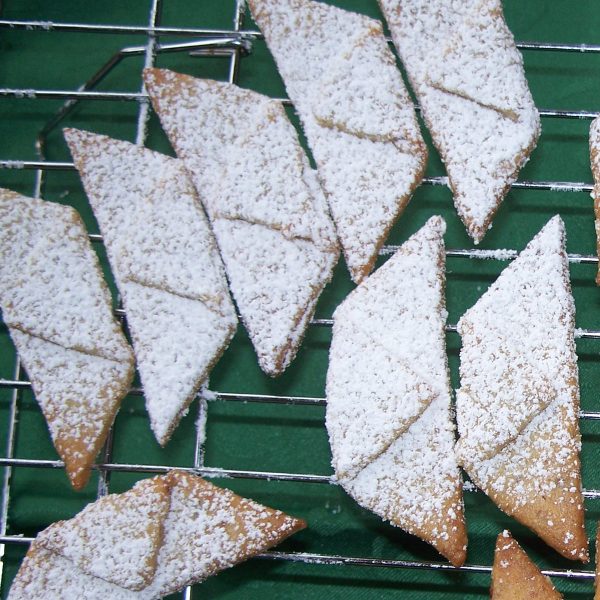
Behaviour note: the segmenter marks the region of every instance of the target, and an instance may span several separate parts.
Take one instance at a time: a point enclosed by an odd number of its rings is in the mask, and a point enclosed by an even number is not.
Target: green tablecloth
[[[488,597],[489,575],[264,561],[258,559],[221,574],[195,588],[193,597],[266,599],[271,598],[385,598],[400,594],[413,599]],[[331,470],[323,407],[276,405],[216,401],[209,404],[205,465],[233,469],[330,475]],[[230,478],[216,483],[306,519],[310,527],[282,545],[285,550],[352,556],[429,561],[441,560],[431,548],[358,507],[339,487],[321,483],[297,483]],[[21,30],[2,28],[0,32],[0,88],[76,89],[121,47],[147,43],[144,35]],[[593,205],[587,193],[513,189],[509,194],[481,248],[521,248],[558,211],[566,222],[569,252],[594,253]],[[295,362],[282,377],[274,381],[261,374],[246,334],[241,328],[211,378],[211,388],[219,391],[323,397],[330,329],[311,327]],[[600,54],[524,50],[526,71],[537,106],[550,109],[600,110]],[[72,492],[62,470],[15,467],[10,488],[9,534],[32,535],[55,520],[71,517],[96,496],[96,474],[83,493]],[[562,2],[505,0],[506,19],[518,40],[600,44],[600,9],[596,1]],[[151,435],[141,396],[125,400],[115,425],[113,462],[182,466],[193,466],[196,403],[165,449],[160,449]],[[589,120],[542,118],[542,140],[521,175],[521,180],[591,182],[587,145]],[[4,0],[0,19],[147,25],[150,0],[89,2],[82,1]],[[501,512],[481,493],[468,492],[465,497],[469,536],[468,564],[491,564],[495,537],[502,528],[509,527],[533,558],[545,568],[581,568],[561,558]],[[0,159],[35,160],[35,136],[61,104],[61,100],[0,97]],[[421,186],[388,240],[400,244],[433,214],[442,214],[448,223],[447,244],[450,249],[473,247],[453,209],[450,192],[444,187]],[[449,258],[447,294],[450,324],[472,305],[507,263]],[[136,136],[137,102],[86,101],[63,123],[131,140]],[[168,0],[163,8],[163,26],[231,29],[234,9],[233,0]],[[21,394],[15,457],[56,459],[43,418],[30,392]],[[241,61],[238,84],[273,96],[282,97],[285,91],[263,41],[255,41],[252,54]],[[578,327],[600,330],[600,291],[594,286],[595,265],[571,265]],[[79,208],[91,233],[98,231],[76,173],[62,170],[48,172],[43,197]],[[582,408],[599,411],[600,341],[580,340],[577,344],[580,362]],[[227,57],[192,57],[185,53],[159,55],[157,65],[204,77],[226,80],[229,66]],[[583,479],[586,489],[600,489],[600,426],[586,419],[581,425],[583,436]],[[139,92],[143,57],[126,58],[98,88],[102,90]],[[319,302],[316,317],[328,317],[353,286],[343,263]],[[34,183],[33,170],[0,170],[0,185],[30,196]],[[0,378],[12,378],[15,353],[5,326],[0,324]],[[25,548],[12,544],[7,546],[1,596],[5,597]],[[571,598],[591,598],[592,581],[557,579],[555,584]],[[49,136],[48,160],[71,160],[59,128]],[[5,456],[10,389],[0,389],[0,448]],[[147,145],[172,154],[155,117],[151,116]],[[335,4],[380,18],[375,0],[342,0]],[[459,336],[450,333],[447,338],[453,385],[457,387]],[[142,474],[113,473],[110,491],[124,491]],[[600,512],[599,500],[586,500],[588,534],[593,537]],[[444,175],[443,166],[431,148],[427,175]],[[160,41],[190,40],[167,36]],[[94,246],[104,260],[102,245]],[[256,28],[249,18],[244,26]]]

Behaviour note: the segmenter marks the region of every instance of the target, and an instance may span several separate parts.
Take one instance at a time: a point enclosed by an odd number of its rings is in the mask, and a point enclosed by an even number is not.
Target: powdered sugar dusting
[[[370,272],[378,251],[394,221],[406,205],[412,192],[422,177],[426,158],[426,150],[419,131],[411,102],[383,35],[381,23],[361,15],[309,0],[250,0],[249,5],[275,59],[289,94],[300,117],[316,162],[352,277],[357,283]]]
[[[580,443],[577,419],[579,404],[578,379],[574,339],[574,305],[569,286],[567,258],[564,247],[564,226],[559,217],[554,217],[512,264],[508,266],[475,306],[465,313],[457,325],[463,341],[461,353],[461,387],[457,394],[457,419],[460,436],[456,455],[476,485],[494,498],[511,515],[544,497],[559,496],[557,503],[565,505],[562,521],[552,527],[579,530],[583,522],[569,522],[574,516],[568,513],[583,505],[578,458]],[[537,508],[542,530],[547,527],[554,508],[548,505],[546,517]],[[579,559],[586,553],[579,538],[568,543],[569,550],[576,547]],[[534,521],[526,523],[543,536]]]
[[[165,444],[200,386],[234,334],[237,321],[218,251],[206,219],[184,167],[179,161],[126,142],[70,128],[65,134],[104,238],[106,249],[125,307],[153,431],[161,444]]]
[[[145,592],[152,597],[161,597],[192,584],[265,550],[302,528],[303,522],[249,500],[237,496],[228,490],[216,487],[200,478],[174,471],[171,475],[171,508],[165,523],[165,539],[160,551],[155,579]]]
[[[426,539],[457,564],[463,561],[465,538],[460,477],[454,456],[454,427],[450,418],[450,391],[445,350],[444,259],[443,233],[446,226],[440,217],[432,217],[425,226],[405,243],[389,261],[358,287],[336,310],[327,379],[327,427],[332,448],[333,463],[339,482],[358,502],[395,524]]]
[[[533,103],[524,74],[522,58],[506,25],[499,0],[401,0],[379,0],[381,6],[421,107],[434,141],[445,163],[457,210],[473,239],[478,242],[483,238],[502,199],[535,145],[540,131],[539,115]]]
[[[322,191],[315,184],[315,177],[298,143],[296,134],[279,102],[229,84],[197,79],[163,70],[147,70],[145,74],[146,85],[162,123],[178,154],[185,162],[207,211],[222,255],[231,289],[264,371],[272,376],[281,373],[294,357],[321,290],[330,278],[339,253],[332,224],[326,212]]]
[[[158,552],[163,538],[163,522],[170,508],[169,488],[161,477],[138,482],[128,493],[108,495],[89,505],[71,520],[55,523],[39,534],[35,543],[68,559],[86,573],[132,590],[138,590],[147,586],[154,577]]]
[[[96,256],[89,243],[85,229],[77,213],[71,208],[27,198],[6,190],[0,190],[0,278],[3,283],[0,295],[3,316],[30,378],[34,392],[47,420],[54,444],[65,463],[73,485],[78,488],[86,483],[92,461],[102,445],[122,398],[130,385],[133,374],[133,357],[121,330],[112,315],[110,294],[103,280]]]
[[[0,294],[4,321],[9,326],[64,347],[114,360],[128,361],[131,357],[131,351],[109,309],[112,303],[108,289],[101,278],[97,259],[87,239],[87,233],[76,211],[69,207],[24,197],[9,191],[0,189],[0,242],[2,250],[0,273],[3,284]]]
[[[148,600],[140,594],[107,582],[99,578],[87,575],[78,568],[74,563],[60,555],[46,549],[34,542],[31,546],[12,585],[8,595],[8,600],[30,600],[36,598],[42,598],[49,600],[79,599],[84,600]]]

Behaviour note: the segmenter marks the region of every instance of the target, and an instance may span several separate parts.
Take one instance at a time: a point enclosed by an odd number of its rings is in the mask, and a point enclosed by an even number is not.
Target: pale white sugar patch
[[[361,15],[311,0],[253,0],[249,3],[255,20],[264,34],[302,123],[317,165],[353,279],[358,282],[367,274],[387,232],[408,201],[412,191],[422,176],[426,153],[410,100],[383,36],[381,23]]]
[[[397,251],[387,263],[356,288],[336,310],[327,381],[327,424],[337,479],[359,503],[400,527],[422,536],[427,528],[434,539],[447,540],[457,536],[456,523],[462,511],[460,496],[460,477],[454,454],[454,427],[450,418],[450,392],[445,348],[444,257],[443,235],[446,225],[440,217],[433,217]]]
[[[280,104],[256,93],[223,83],[196,79],[167,71],[149,70],[145,74],[147,88],[164,127],[178,154],[186,164],[206,209],[222,255],[231,289],[264,371],[274,376],[283,371],[295,354],[320,292],[329,279],[338,256],[333,226],[325,208],[323,194],[298,143],[297,137]]]
[[[153,430],[160,443],[165,443],[203,381],[233,335],[237,321],[216,244],[189,177],[181,162],[130,143],[70,128],[65,134],[104,238],[108,256],[124,303]]]
[[[525,79],[522,60],[502,15],[502,6],[498,0],[379,0],[380,4],[435,143],[446,166],[457,209],[471,236],[478,242],[483,237],[500,202],[521,168],[539,137],[540,121]]]
[[[479,258],[495,260],[502,261],[507,261],[513,259],[517,256],[517,251],[509,249],[482,250],[478,250],[476,255],[471,258]]]
[[[8,161],[3,161],[3,165],[5,168],[12,169],[24,169],[26,164],[22,161],[14,160],[6,160]]]
[[[140,590],[153,579],[159,546],[162,542],[162,522],[166,517],[170,504],[169,490],[161,479],[139,481],[129,492],[106,496],[89,505],[71,520],[55,523],[38,535],[36,543],[69,559],[84,572],[129,589]]]
[[[523,59],[515,45],[513,37],[502,17],[500,3],[485,1],[465,18],[464,25],[456,29],[452,37],[446,44],[440,59],[427,65],[427,77],[433,86],[468,98],[472,98],[483,105],[493,108],[515,120],[530,118],[535,122],[535,112],[528,85],[523,73]]]
[[[315,92],[310,99],[313,113],[320,125],[336,128],[362,137],[367,136],[374,140],[394,141],[398,146],[407,145],[405,151],[410,152],[409,145],[420,140],[419,135],[415,137],[414,112],[410,99],[378,23],[372,22],[371,27],[361,26],[349,44],[347,41],[343,52],[329,58],[318,88],[310,88]]]

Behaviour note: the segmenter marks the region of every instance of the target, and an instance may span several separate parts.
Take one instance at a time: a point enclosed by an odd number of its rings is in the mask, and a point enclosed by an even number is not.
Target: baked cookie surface
[[[80,490],[87,482],[93,462],[104,442],[122,399],[129,389],[134,373],[132,352],[112,312],[112,300],[82,221],[76,211],[70,207],[25,197],[5,189],[0,189],[0,301],[4,320],[30,379],[35,396],[47,421],[51,436],[73,486]]]
[[[507,530],[498,535],[496,543],[492,573],[492,583],[490,592],[492,600],[561,600],[562,596],[555,588],[550,579],[541,573],[538,567],[533,563]]]
[[[462,481],[454,455],[454,427],[450,414],[450,391],[445,347],[444,250],[443,235],[446,223],[439,217],[433,217],[400,248],[392,258],[353,291],[335,312],[327,382],[327,407],[326,420],[336,477],[345,490],[360,504],[397,526],[424,539],[456,565],[463,564],[466,554],[466,531],[463,514]]]
[[[565,230],[559,216],[552,219],[504,271],[472,308],[465,313],[457,325],[462,341],[460,373],[461,385],[456,398],[457,421],[460,438],[456,447],[458,460],[475,484],[491,497],[500,508],[533,530],[548,544],[567,558],[588,561],[580,470],[579,389],[574,337],[574,304],[570,288],[568,262],[565,250]]]
[[[107,253],[124,305],[153,432],[161,445],[165,444],[200,387],[227,346],[236,330],[237,320],[220,257],[206,218],[183,164],[176,160],[131,143],[75,129],[67,129],[65,135],[102,233]]]
[[[183,160],[207,212],[225,267],[231,290],[264,372],[272,376],[282,373],[295,356],[322,289],[330,279],[339,254],[336,236],[321,189],[281,104],[262,95],[226,83],[197,79],[166,70],[150,69],[145,71],[146,86],[162,124],[179,157]]]

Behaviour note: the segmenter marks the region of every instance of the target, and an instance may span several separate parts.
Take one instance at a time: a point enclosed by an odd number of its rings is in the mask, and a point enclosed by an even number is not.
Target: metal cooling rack
[[[45,160],[45,137],[67,116],[77,103],[93,100],[135,102],[139,104],[135,143],[142,144],[146,141],[149,100],[144,88],[137,93],[114,91],[94,91],[94,87],[124,59],[130,56],[144,56],[144,67],[153,67],[157,54],[165,52],[189,52],[198,55],[225,56],[229,58],[228,82],[236,82],[243,57],[251,48],[253,40],[263,38],[259,31],[242,29],[245,10],[245,0],[236,0],[230,30],[160,26],[162,0],[151,0],[147,26],[139,26],[12,20],[0,19],[0,29],[41,30],[68,32],[123,34],[137,34],[146,39],[144,45],[124,47],[107,61],[86,83],[76,90],[57,89],[0,88],[0,97],[35,99],[65,99],[64,105],[40,132],[35,142],[39,160],[21,160],[17,157],[0,157],[0,169],[21,169],[36,170],[36,180],[32,196],[41,197],[45,172],[52,170],[75,170],[72,163]],[[241,394],[211,391],[199,394],[198,423],[192,467],[177,467],[207,477],[243,478],[336,485],[335,477],[305,473],[293,473],[224,469],[204,466],[204,444],[206,432],[207,401],[250,402],[286,405],[325,406],[325,398],[300,396],[278,396],[259,394]],[[23,372],[17,356],[11,379],[0,379],[0,388],[11,388],[7,444],[4,456],[0,457],[0,466],[3,470],[0,512],[0,581],[6,544],[30,544],[34,539],[9,533],[7,520],[11,496],[11,476],[14,468],[25,467],[61,469],[65,466],[60,460],[21,459],[14,456],[16,427],[19,415],[19,392],[32,386],[22,378]],[[267,560],[302,562],[309,564],[341,565],[460,572],[491,573],[491,565],[468,564],[457,568],[445,562],[393,560],[370,557],[356,557],[310,553],[266,552],[258,557]],[[129,472],[144,474],[164,473],[173,467],[112,462],[112,430],[95,468],[99,475],[97,497],[107,494],[111,472]],[[548,181],[517,181],[512,188],[584,193],[586,202],[594,184],[589,182]],[[522,50],[540,52],[600,53],[600,45],[560,44],[520,41],[516,46]],[[514,250],[451,249],[446,252],[447,257],[504,261],[511,260],[519,254]],[[589,120],[599,116],[599,112],[541,109],[541,117],[548,118]],[[594,580],[593,570],[542,570],[546,574],[554,577]],[[568,254],[569,262],[595,264],[599,261],[593,255]],[[192,42],[163,44],[158,40],[165,35],[195,38]],[[600,339],[600,330],[576,329],[576,338]],[[431,177],[423,179],[423,185],[447,186],[447,177]],[[332,319],[312,319],[311,327],[331,327]],[[580,411],[580,419],[600,420],[600,412]],[[587,499],[600,499],[600,489],[583,490]],[[382,255],[391,254],[398,246],[385,245],[381,251]],[[481,493],[467,481],[464,487],[466,493]],[[102,243],[102,235],[91,234],[91,242]],[[191,587],[181,592],[184,599],[191,599]],[[142,396],[142,389],[131,389],[131,395]],[[456,325],[447,325],[448,333],[456,333]],[[119,308],[115,312],[119,318],[124,319],[124,311]],[[287,98],[279,98],[282,103],[291,105]]]

